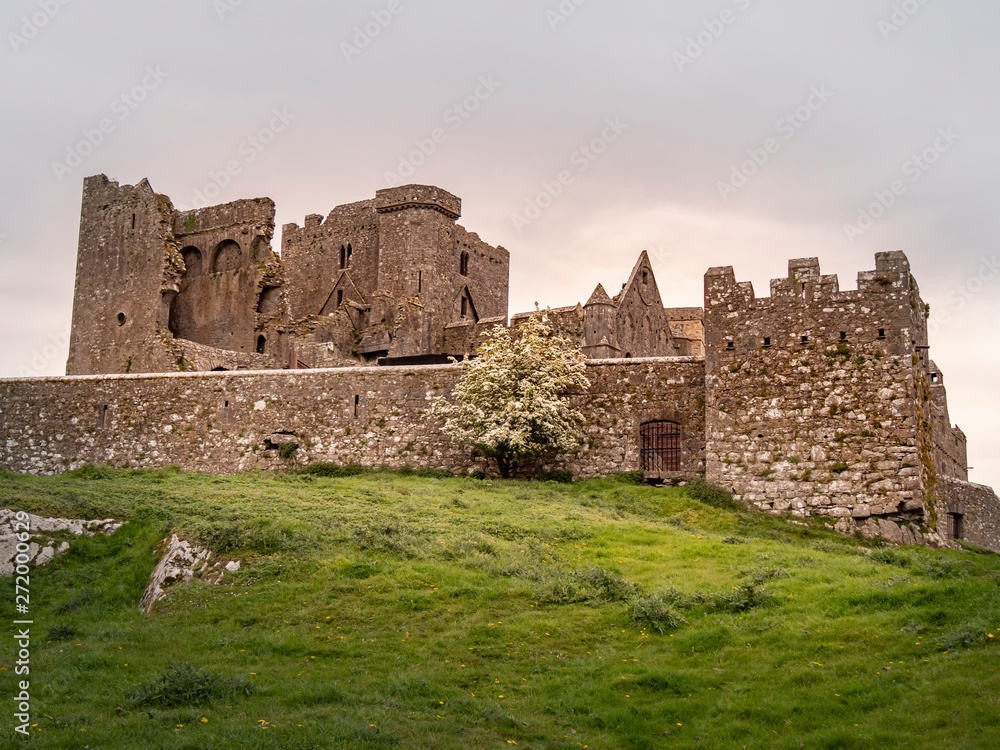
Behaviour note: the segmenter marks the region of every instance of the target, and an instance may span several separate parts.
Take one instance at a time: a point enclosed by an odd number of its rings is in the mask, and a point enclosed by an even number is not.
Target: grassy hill
[[[1000,558],[986,553],[867,548],[822,528],[728,509],[724,496],[637,486],[625,477],[572,484],[499,482],[372,473],[349,476],[259,474],[219,477],[164,471],[85,469],[59,478],[29,478],[0,473],[0,505],[50,516],[129,519],[114,537],[78,540],[62,559],[32,576],[34,737],[20,742],[8,710],[0,735],[9,747],[68,748],[582,748],[1000,748]],[[155,546],[172,529],[245,566],[215,587],[196,582],[177,587],[150,617],[138,613],[138,602],[157,557]],[[13,639],[4,637],[0,651],[4,697],[13,696]],[[0,582],[4,601],[14,602],[13,581]]]

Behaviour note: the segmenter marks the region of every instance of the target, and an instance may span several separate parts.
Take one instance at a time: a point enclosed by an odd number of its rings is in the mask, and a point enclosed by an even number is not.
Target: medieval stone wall
[[[858,290],[841,292],[836,276],[821,276],[815,258],[790,262],[788,278],[772,281],[771,298],[756,298],[749,283],[737,283],[731,268],[711,269],[706,276],[707,468],[709,480],[733,489],[738,497],[760,510],[861,520],[880,515],[921,519],[935,477],[932,456],[928,453],[929,423],[923,397],[926,382],[924,361],[917,348],[925,342],[924,306],[902,253],[879,254],[875,271],[860,274]]]
[[[67,370],[68,374],[147,372],[173,369],[168,352],[163,348],[159,332],[167,328],[171,295],[176,293],[184,267],[179,245],[172,233],[174,213],[169,201],[155,194],[147,182],[122,187],[102,176],[89,178],[84,183],[73,312],[73,324]]]
[[[136,467],[178,465],[189,470],[226,474],[258,468],[271,469],[316,462],[357,463],[371,466],[444,468],[458,473],[486,463],[471,460],[468,450],[452,445],[435,424],[422,416],[434,397],[448,394],[461,374],[455,366],[418,367],[77,377],[0,381],[0,466],[19,473],[51,474],[88,463]],[[640,469],[640,426],[645,421],[666,419],[681,424],[683,441],[681,477],[704,472],[704,369],[701,360],[660,359],[594,362],[588,368],[591,389],[572,398],[587,420],[585,445],[577,455],[563,457],[554,465],[584,477]],[[293,459],[282,460],[278,447],[287,442],[299,445]]]
[[[939,507],[938,512],[939,526],[942,536],[949,540],[963,540],[994,551],[1000,551],[1000,500],[992,488],[953,478],[943,478],[939,485]]]

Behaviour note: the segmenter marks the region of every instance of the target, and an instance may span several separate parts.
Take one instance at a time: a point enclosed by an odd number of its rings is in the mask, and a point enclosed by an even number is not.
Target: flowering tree
[[[501,476],[508,477],[520,463],[556,453],[575,450],[579,445],[583,416],[569,404],[567,390],[589,388],[582,352],[568,339],[555,335],[538,311],[512,332],[498,325],[479,349],[477,358],[459,362],[465,373],[452,393],[452,402],[441,397],[435,400],[430,411],[431,416],[445,421],[443,430],[454,442],[468,445],[483,455],[495,459]]]

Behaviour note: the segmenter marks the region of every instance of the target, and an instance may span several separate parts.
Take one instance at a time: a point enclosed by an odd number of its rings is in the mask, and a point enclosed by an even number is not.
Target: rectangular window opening
[[[354,401],[354,416],[356,419],[359,415],[360,407],[360,396],[356,394]]]
[[[764,345],[763,343],[764,348],[770,348],[771,346],[771,341],[770,337],[765,337],[764,340]]]
[[[843,341],[847,341],[848,336],[847,332],[841,332],[840,335],[840,340]]]
[[[881,339],[885,339],[886,337],[886,333],[885,329],[879,329],[878,334],[878,338]]]
[[[964,519],[964,514],[956,513],[950,514],[952,538],[954,540],[961,540],[965,538]]]
[[[801,339],[801,344],[806,345],[804,344],[808,344],[809,340],[809,336],[802,336]]]
[[[728,343],[727,341],[727,350],[731,351],[736,349],[735,348],[735,344],[733,341],[729,341]]]

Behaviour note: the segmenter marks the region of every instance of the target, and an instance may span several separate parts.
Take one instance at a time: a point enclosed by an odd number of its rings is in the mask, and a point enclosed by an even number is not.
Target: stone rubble
[[[140,610],[147,614],[151,612],[156,602],[167,596],[167,589],[173,584],[197,579],[210,585],[217,585],[227,571],[233,573],[238,571],[242,564],[238,561],[227,561],[219,560],[211,563],[212,552],[206,548],[173,535],[162,542],[163,553],[160,561],[154,570],[140,603]]]
[[[32,540],[29,545],[28,557],[30,565],[39,566],[46,564],[70,548],[69,542],[53,538],[58,532],[68,532],[78,536],[86,536],[90,537],[100,534],[111,535],[124,524],[114,519],[89,520],[49,518],[28,514],[28,523]],[[0,576],[9,577],[14,573],[18,542],[18,538],[16,533],[17,511],[4,509],[0,513]]]

